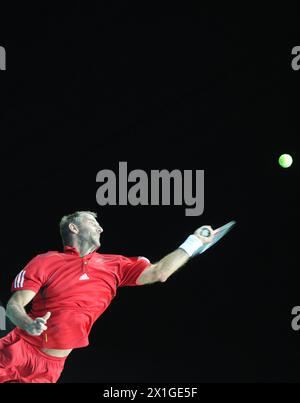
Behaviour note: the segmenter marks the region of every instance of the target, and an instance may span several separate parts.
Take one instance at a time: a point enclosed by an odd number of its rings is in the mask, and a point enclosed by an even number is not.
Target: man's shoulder
[[[28,261],[23,270],[23,271],[28,274],[30,270],[31,271],[36,272],[34,271],[42,272],[50,270],[51,272],[51,269],[56,267],[57,265],[63,258],[61,253],[57,251],[48,251],[46,252],[37,254]]]
[[[106,254],[95,252],[94,256],[94,260],[96,261],[103,262],[116,261],[121,259],[122,257],[121,255],[115,254]]]
[[[56,251],[49,251],[41,253],[40,253],[34,257],[37,258],[39,260],[59,259],[64,259],[64,254],[62,252]]]
[[[117,265],[117,266],[122,265],[127,262],[137,258],[128,257],[120,254],[106,254],[96,252],[94,256],[93,261],[93,262],[98,264]]]
[[[135,262],[141,260],[143,260],[147,262],[148,263],[150,263],[149,259],[143,256],[131,256],[129,257],[124,255],[118,254],[101,254],[97,252],[96,254],[95,252],[96,258],[97,259],[99,259],[99,263],[101,258],[103,262],[106,261],[128,261]]]

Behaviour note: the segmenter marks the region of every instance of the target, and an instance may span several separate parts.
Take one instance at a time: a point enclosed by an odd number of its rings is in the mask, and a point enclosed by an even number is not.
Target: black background
[[[209,10],[194,3],[184,6],[138,8],[129,4],[89,7],[78,2],[66,1],[59,6],[24,5],[8,10],[1,6],[0,43],[7,50],[7,71],[0,71],[1,117],[1,245],[0,298],[6,304],[12,279],[34,255],[49,250],[62,249],[57,225],[62,215],[77,210],[95,210],[103,227],[102,252],[144,256],[155,261],[174,249],[197,227],[207,223],[217,227],[232,219],[238,223],[235,229],[217,246],[198,258],[191,261],[165,283],[150,286],[120,289],[109,309],[93,327],[88,348],[74,351],[68,360],[60,382],[298,382],[300,369],[299,336],[291,327],[291,308],[300,304],[298,267],[295,262],[298,245],[299,200],[298,93],[300,73],[291,69],[291,49],[300,44],[295,11],[274,10],[263,13],[261,9]],[[127,161],[129,170],[138,169],[205,169],[205,207],[201,217],[185,217],[185,207],[98,206],[96,200],[96,173],[102,169],[118,170],[118,161]],[[291,169],[281,169],[276,161],[281,153],[289,153],[295,158]]]

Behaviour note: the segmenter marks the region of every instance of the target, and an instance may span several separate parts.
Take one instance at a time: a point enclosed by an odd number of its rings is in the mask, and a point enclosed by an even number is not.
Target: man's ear
[[[79,228],[75,225],[77,224],[71,223],[69,225],[69,229],[72,233],[77,234],[79,233]]]

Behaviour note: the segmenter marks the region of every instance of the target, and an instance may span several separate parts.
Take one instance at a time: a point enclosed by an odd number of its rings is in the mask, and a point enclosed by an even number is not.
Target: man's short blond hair
[[[76,211],[76,212],[63,216],[61,220],[59,225],[61,237],[64,245],[70,240],[70,233],[69,224],[72,223],[77,224],[81,222],[83,213],[84,214],[89,214],[93,216],[95,218],[97,218],[97,213],[90,211]]]

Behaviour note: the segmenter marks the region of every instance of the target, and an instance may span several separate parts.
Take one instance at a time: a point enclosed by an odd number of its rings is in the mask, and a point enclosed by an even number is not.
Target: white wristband
[[[203,245],[203,242],[195,235],[191,235],[184,241],[185,242],[178,247],[182,249],[191,257],[200,247],[204,246]]]

